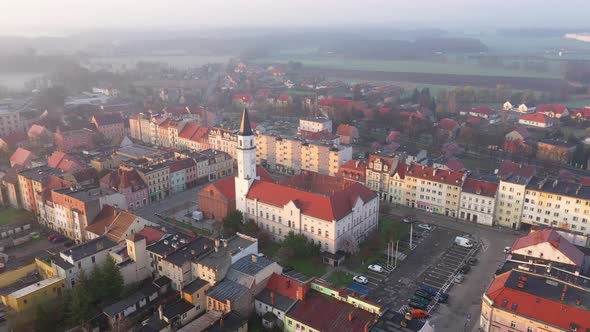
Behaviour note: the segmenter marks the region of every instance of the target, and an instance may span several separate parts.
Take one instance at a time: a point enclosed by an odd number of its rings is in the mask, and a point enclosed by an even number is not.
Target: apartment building
[[[236,159],[237,137],[232,130],[215,127],[209,129],[208,136],[209,148],[222,151],[228,153],[232,158]]]
[[[16,108],[12,100],[0,100],[0,137],[9,135],[11,133],[24,131],[26,127],[24,125],[23,121],[21,120],[20,107]]]
[[[169,170],[170,178],[170,193],[172,194],[184,191],[187,189],[195,186],[197,182],[197,164],[194,159],[190,158],[183,158],[170,162]]]
[[[352,159],[352,147],[348,146],[328,144],[317,141],[304,141],[297,139],[292,139],[270,135],[256,135],[255,140],[257,164],[270,168],[279,172],[293,175],[298,174],[302,171],[310,171],[332,175],[336,175],[341,165]]]
[[[231,155],[226,152],[212,149],[207,149],[194,154],[193,155],[195,162],[196,160],[197,177],[200,182],[215,181],[213,180],[219,179],[234,173],[235,159],[231,157]]]
[[[521,225],[522,210],[524,202],[526,189],[527,185],[531,178],[529,177],[517,174],[511,174],[502,178],[501,178],[498,189],[496,204],[495,220],[496,224],[501,226],[519,229]]]
[[[466,173],[438,169],[431,167],[415,164],[411,164],[405,173],[406,195],[406,205],[430,212],[453,217],[457,217],[460,203],[461,188],[465,179]]]
[[[112,113],[108,114],[105,113],[93,115],[91,121],[96,127],[98,132],[106,139],[111,142],[115,142],[117,143],[121,141],[125,135],[125,129],[123,119],[120,113]]]
[[[158,145],[158,139],[159,137],[158,132],[159,124],[162,120],[160,115],[148,113],[149,114],[139,113],[129,118],[130,131],[130,135],[133,139],[149,144]]]
[[[495,209],[496,197],[498,189],[498,183],[497,179],[491,177],[487,179],[475,177],[470,177],[465,180],[462,189],[460,203],[459,213],[458,217],[461,219],[490,226],[493,225]]]
[[[18,180],[19,190],[21,197],[21,202],[23,209],[30,211],[37,214],[39,207],[43,205],[43,194],[51,196],[50,191],[52,189],[59,189],[68,187],[72,184],[70,182],[62,179],[64,172],[61,170],[45,166],[35,167],[36,168],[23,169],[18,171]]]
[[[311,117],[309,118],[303,118],[299,120],[298,132],[311,132],[313,133],[322,132],[333,133],[333,124],[331,119],[318,117]]]
[[[177,149],[187,149],[193,151],[197,151],[204,150],[209,148],[209,140],[208,136],[209,128],[202,126],[195,122],[187,122],[182,129],[178,134],[177,145]]]
[[[389,185],[390,183],[389,178],[393,173],[399,161],[393,154],[371,154],[367,163],[366,176],[366,185],[372,190],[378,193],[380,199],[385,199],[389,192]]]
[[[147,185],[143,179],[134,168],[122,165],[116,170],[114,170],[102,177],[99,182],[101,187],[104,188],[114,190],[124,195],[129,209],[132,210],[140,208],[149,205],[149,190]]]
[[[148,166],[136,168],[137,171],[143,180],[148,186],[150,204],[162,200],[170,194],[170,162],[161,162],[163,163],[153,164]]]
[[[527,183],[523,201],[522,214],[521,221],[526,224],[550,227],[557,227],[563,229],[582,233],[586,235],[590,233],[590,227],[587,222],[590,218],[590,186],[580,184],[546,177],[534,176]]]
[[[100,212],[104,205],[109,205],[127,209],[127,203],[124,195],[108,189],[92,186],[93,187],[78,188],[74,187],[54,190],[51,193],[51,201],[53,202],[54,216],[54,223],[47,226],[57,231],[78,243],[84,242],[87,238],[86,233],[86,228],[95,218]]]
[[[57,149],[64,152],[74,152],[84,150],[92,150],[95,146],[95,141],[94,132],[89,129],[83,128],[83,129],[64,131],[58,130],[54,135],[55,144]]]

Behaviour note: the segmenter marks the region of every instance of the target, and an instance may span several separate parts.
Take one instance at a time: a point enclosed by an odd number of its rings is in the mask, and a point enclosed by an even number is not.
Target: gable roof
[[[497,114],[497,112],[496,111],[486,107],[477,107],[479,108],[474,108],[468,111],[469,113],[473,113],[481,115],[491,116]]]
[[[352,136],[354,132],[357,129],[354,126],[346,124],[340,124],[337,128],[336,134],[342,136]]]
[[[201,191],[208,192],[213,187],[222,195],[228,200],[235,200],[235,177],[229,176],[215,182],[206,187]]]
[[[345,216],[352,212],[352,208],[359,198],[365,203],[376,197],[376,194],[364,186],[356,182],[346,181],[351,183],[346,188],[338,190],[329,195],[315,193],[283,185],[260,180],[255,180],[252,185],[246,197],[252,200],[256,199],[263,203],[279,207],[283,207],[291,201],[300,209],[302,214],[317,218],[322,220],[329,221],[339,220]]]
[[[441,119],[438,124],[439,127],[445,130],[450,131],[454,130],[459,127],[459,125],[455,120],[447,118],[443,118],[445,119]]]
[[[535,112],[547,114],[548,113],[563,114],[567,109],[567,107],[563,105],[555,104],[546,104],[542,105],[538,105]]]
[[[281,295],[296,301],[297,297],[298,286],[302,286],[302,283],[299,282],[284,275],[278,274],[273,272],[267,284],[266,288]]]
[[[532,232],[527,235],[516,240],[512,247],[512,251],[522,249],[527,247],[534,246],[544,243],[548,243],[572,261],[578,266],[581,266],[584,260],[584,254],[576,247],[552,229],[548,228],[541,230]]]
[[[465,170],[465,166],[464,165],[461,161],[455,158],[448,161],[445,165],[449,170],[454,171],[463,171]]]
[[[199,129],[199,124],[195,122],[188,122],[179,133],[178,136],[185,139],[190,139],[193,134]]]
[[[527,121],[545,124],[550,123],[551,121],[545,114],[541,113],[533,113],[529,114],[526,114],[520,117],[519,120]]]
[[[120,113],[103,113],[99,114],[92,115],[94,120],[98,126],[110,125],[114,124],[123,123],[123,119]]]
[[[100,181],[101,185],[117,190],[121,190],[126,189],[130,187],[134,190],[145,188],[146,184],[137,171],[134,168],[120,167],[116,170],[112,171],[101,178]]]
[[[181,170],[190,168],[197,165],[193,158],[183,158],[185,159],[180,159],[172,162],[169,167],[170,169],[170,173],[177,172]]]
[[[463,186],[462,191],[468,193],[486,196],[489,197],[495,197],[498,187],[498,183],[470,178],[465,180]]]
[[[152,226],[145,226],[142,230],[136,233],[146,238],[146,245],[149,245],[157,242],[161,240],[166,234],[167,233],[163,232],[157,228]]]
[[[35,124],[31,126],[28,131],[27,134],[29,138],[35,138],[44,133],[48,133],[48,131],[45,127],[40,125]]]
[[[11,156],[9,160],[10,160],[11,166],[18,165],[22,166],[27,167],[30,165],[31,161],[37,158],[37,156],[32,152],[26,149],[18,147],[16,150]]]
[[[498,171],[498,177],[505,177],[511,175],[516,175],[528,178],[533,176],[536,172],[535,166],[531,165],[527,165],[514,162],[507,160],[501,161]]]
[[[131,213],[121,209],[115,208],[109,205],[105,205],[90,225],[87,226],[86,230],[100,236],[104,234],[110,239],[116,242],[124,241],[126,232],[133,223],[139,217]]]
[[[436,182],[448,184],[448,185],[459,186],[461,185],[463,180],[464,172],[445,170],[437,169],[432,167],[415,164],[411,164],[405,175],[426,180]]]

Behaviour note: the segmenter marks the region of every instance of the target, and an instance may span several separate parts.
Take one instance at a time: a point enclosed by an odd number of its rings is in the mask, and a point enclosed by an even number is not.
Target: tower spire
[[[239,135],[244,136],[252,136],[253,134],[251,127],[251,123],[250,122],[247,108],[244,108],[244,110],[242,116],[240,128]]]

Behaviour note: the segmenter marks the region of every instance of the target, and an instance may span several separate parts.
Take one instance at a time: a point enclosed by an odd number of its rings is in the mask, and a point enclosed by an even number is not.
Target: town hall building
[[[256,160],[256,148],[247,110],[244,110],[240,128],[237,138],[237,155],[238,173],[235,179],[236,209],[243,213],[244,221],[252,220],[262,229],[269,233],[275,241],[282,240],[292,231],[296,234],[303,234],[314,243],[321,246],[322,251],[333,254],[343,251],[350,251],[352,247],[363,241],[371,232],[377,230],[379,210],[379,198],[374,192],[360,183],[315,172],[304,172],[279,184],[260,177],[257,173]]]

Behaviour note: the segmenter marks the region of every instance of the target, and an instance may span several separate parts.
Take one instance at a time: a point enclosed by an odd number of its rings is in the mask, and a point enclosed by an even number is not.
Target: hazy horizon
[[[583,28],[586,24],[586,14],[590,9],[590,0],[547,0],[542,3],[534,0],[499,1],[485,0],[424,0],[419,3],[401,2],[397,0],[301,0],[297,1],[265,0],[242,0],[208,1],[180,0],[159,1],[141,0],[89,0],[85,1],[67,0],[42,1],[36,0],[22,0],[5,4],[3,10],[4,16],[0,23],[0,35],[29,36],[46,36],[65,35],[82,31],[108,29],[141,30],[159,29],[172,30],[182,29],[256,27],[348,26],[352,24],[363,26],[382,26],[401,27],[407,24],[408,28],[453,26],[457,28],[475,26],[504,28],[527,27],[562,27]]]

